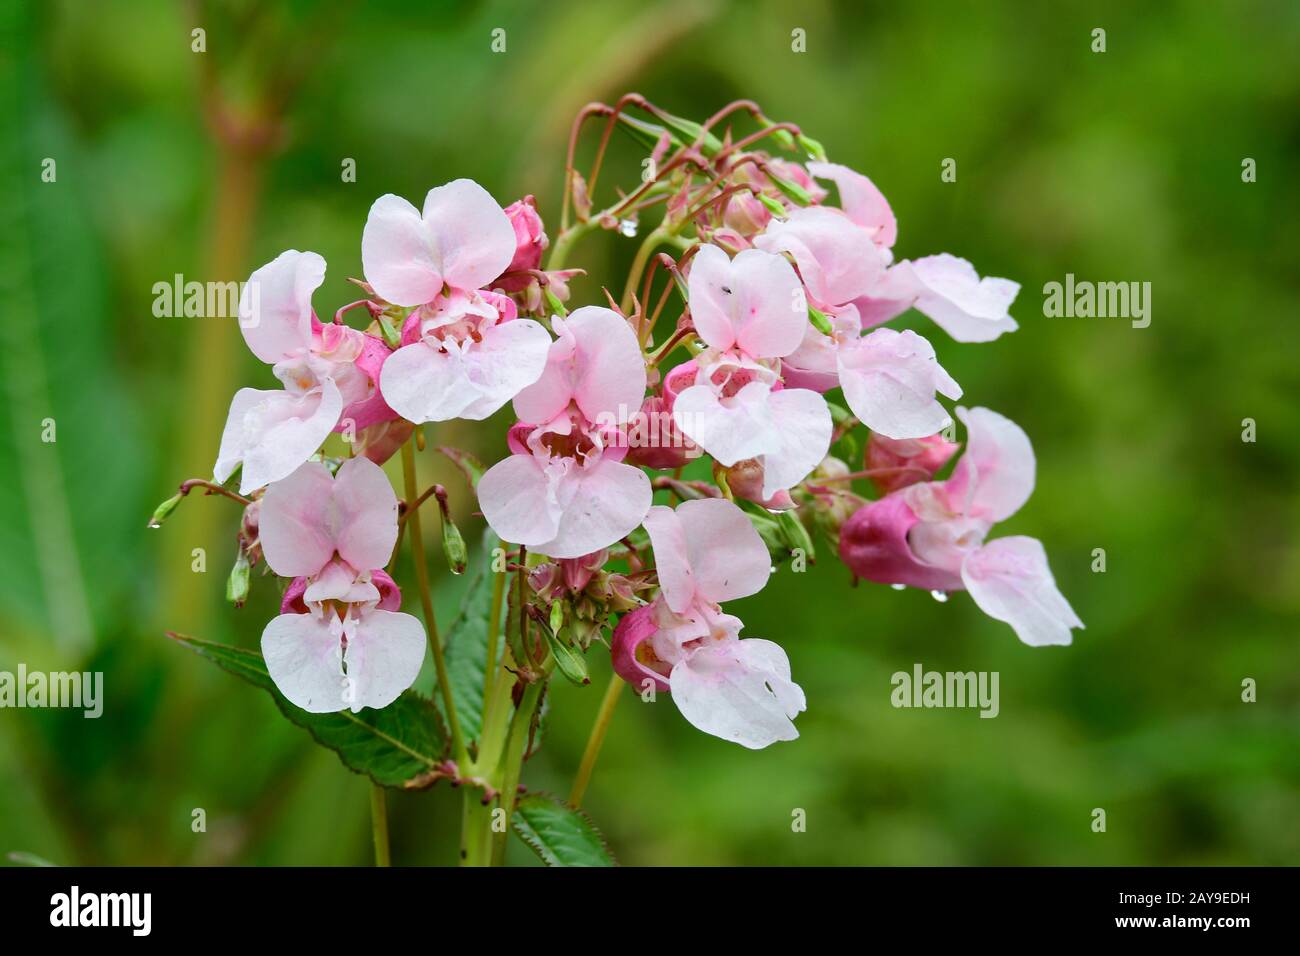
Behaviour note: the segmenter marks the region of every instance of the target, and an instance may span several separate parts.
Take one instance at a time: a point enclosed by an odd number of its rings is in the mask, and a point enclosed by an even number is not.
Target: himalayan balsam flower
[[[403,417],[416,423],[462,418],[476,420],[487,418],[542,374],[551,340],[545,329],[534,320],[517,318],[516,306],[507,296],[484,289],[510,267],[517,251],[516,232],[509,217],[488,192],[472,180],[460,179],[428,191],[422,213],[403,198],[388,193],[372,205],[363,234],[362,253],[364,272],[375,293],[391,303],[414,308],[403,330],[403,345],[385,362],[380,382],[387,403]]]
[[[381,569],[388,561],[397,539],[397,499],[382,469],[366,458],[354,458],[342,463],[335,478],[323,464],[310,461],[267,489],[260,508],[259,529],[264,559],[278,575],[296,579],[286,595],[283,610],[306,608],[302,613],[283,613],[266,625],[261,642],[267,668],[277,687],[290,702],[312,713],[386,707],[415,681],[424,659],[425,633],[418,619],[395,610],[401,603],[395,584]]]
[[[882,583],[901,584],[933,590],[966,590],[985,614],[1009,624],[1024,643],[1034,646],[1071,643],[1071,629],[1085,626],[1056,587],[1042,544],[1031,537],[1011,536],[985,543],[992,526],[1016,513],[1031,495],[1035,480],[1035,458],[1028,437],[1016,424],[988,408],[958,409],[957,415],[968,428],[967,448],[947,481],[911,484],[863,507],[842,526],[840,541],[840,556],[857,575]]]
[[[842,209],[819,205],[796,210],[785,220],[774,219],[754,243],[759,248],[793,255],[813,301],[826,312],[853,305],[864,330],[885,322],[914,307],[959,342],[986,342],[1018,327],[1007,311],[1019,290],[1019,284],[1005,279],[980,277],[968,261],[946,254],[891,264],[898,223],[884,197],[868,178],[839,164],[808,163],[812,175],[837,183]]]
[[[327,264],[317,253],[289,250],[253,273],[243,291],[239,307],[241,331],[251,351],[271,368],[284,387],[280,390],[240,389],[231,404],[214,470],[214,480],[224,482],[241,463],[240,490],[244,495],[288,475],[315,453],[348,410],[365,409],[367,424],[377,421],[374,383],[360,361],[373,370],[382,365],[386,351],[378,341],[344,325],[318,323],[311,307],[312,294],[322,284]]]
[[[651,539],[661,591],[652,604],[624,616],[613,637],[612,654],[615,671],[639,690],[651,685],[668,692],[687,721],[704,732],[756,749],[799,736],[792,719],[807,707],[802,689],[792,681],[789,660],[780,646],[767,640],[738,638],[743,622],[721,610],[720,602],[745,597],[761,591],[771,573],[770,556],[750,521],[736,505],[721,498],[684,501],[676,510],[661,506],[653,507],[644,522]]]
[[[762,498],[769,499],[806,477],[828,451],[833,427],[829,410],[822,396],[808,389],[782,387],[778,360],[797,349],[808,321],[806,300],[797,275],[784,257],[752,249],[740,252],[733,261],[717,246],[705,245],[694,255],[688,279],[688,298],[696,332],[709,348],[695,358],[694,384],[680,390],[673,403],[673,418],[679,429],[726,468],[746,459],[759,459],[764,471]]]
[[[639,409],[647,385],[644,362],[637,338],[626,320],[608,308],[590,306],[551,320],[557,335],[541,377],[515,397],[514,408],[519,420],[508,435],[513,454],[484,473],[478,487],[480,505],[490,526],[504,540],[527,545],[531,550],[557,558],[577,558],[613,544],[639,526],[652,502],[651,484],[643,471],[622,462],[628,450],[617,428]]]

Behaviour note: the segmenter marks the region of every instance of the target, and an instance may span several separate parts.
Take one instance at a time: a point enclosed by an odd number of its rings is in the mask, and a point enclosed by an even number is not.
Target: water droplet
[[[945,603],[948,599],[948,593],[940,590],[932,590],[930,593],[931,597],[936,601],[940,603]]]
[[[899,583],[895,583],[890,585],[891,589],[897,591],[901,591],[906,589],[906,585]]]
[[[626,237],[631,238],[636,237],[638,230],[638,222],[634,219],[625,219],[620,221],[618,228],[620,234]]]

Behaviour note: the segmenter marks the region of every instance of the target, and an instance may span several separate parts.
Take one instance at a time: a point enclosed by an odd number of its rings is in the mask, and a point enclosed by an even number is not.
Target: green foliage
[[[344,711],[324,714],[309,713],[286,700],[276,688],[259,653],[178,634],[168,634],[172,638],[228,672],[270,693],[279,708],[290,721],[307,730],[318,743],[335,752],[348,769],[367,776],[380,785],[395,788],[421,787],[445,756],[447,741],[441,718],[429,700],[411,690],[383,709],[364,708],[359,712]]]
[[[485,679],[488,649],[488,635],[495,575],[492,571],[493,551],[501,546],[499,539],[488,529],[483,533],[481,554],[461,603],[457,616],[445,635],[445,658],[452,697],[462,732],[467,744],[477,740],[482,730]],[[505,639],[499,635],[493,667],[498,666]],[[435,695],[436,706],[442,711],[441,695]]]
[[[606,867],[615,865],[615,861],[606,844],[604,838],[586,814],[543,794],[531,794],[519,800],[511,820],[514,831],[538,856],[549,867]]]

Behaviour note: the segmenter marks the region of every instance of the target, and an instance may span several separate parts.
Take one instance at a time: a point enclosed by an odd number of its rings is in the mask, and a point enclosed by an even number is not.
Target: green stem
[[[575,809],[580,807],[605,738],[613,713],[625,683],[618,674],[613,674],[600,705],[567,802]]]
[[[491,709],[494,702],[493,690],[497,677],[497,658],[500,639],[500,620],[508,572],[503,571],[495,573],[488,623],[487,652],[485,659],[484,698],[483,725],[487,725],[492,715]],[[500,546],[508,551],[503,541]]]
[[[429,641],[435,663],[436,675],[451,735],[452,748],[460,765],[467,765],[467,755],[447,676],[447,671],[433,607],[420,518],[418,510],[411,510],[407,519],[413,564]],[[406,500],[415,500],[418,495],[413,446],[409,439],[401,448]]]
[[[631,266],[624,292],[620,305],[624,313],[630,313],[633,306],[633,298],[643,272],[654,250],[669,237],[670,233],[664,229],[661,225],[653,230],[647,235],[637,251]]]
[[[546,675],[526,686],[520,704],[511,721],[506,752],[503,757],[504,770],[499,800],[501,807],[505,809],[504,826],[501,831],[492,834],[492,865],[499,865],[503,863],[512,814],[516,800],[525,749],[529,740],[531,723],[546,683]]]
[[[390,867],[391,863],[386,804],[386,797],[383,787],[372,782],[370,798],[375,861],[376,867]]]

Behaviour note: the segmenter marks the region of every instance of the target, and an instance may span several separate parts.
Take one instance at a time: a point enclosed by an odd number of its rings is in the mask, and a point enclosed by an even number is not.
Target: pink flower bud
[[[715,462],[714,467],[715,478],[719,481],[725,480],[733,495],[738,498],[755,502],[772,511],[786,511],[796,506],[787,489],[779,490],[768,499],[762,496],[765,473],[763,464],[757,458],[743,459],[728,469]]]
[[[658,396],[649,396],[626,428],[627,457],[624,461],[643,467],[668,470],[681,467],[700,455],[698,447],[678,429],[672,417],[670,399]]]
[[[936,472],[941,469],[959,448],[959,444],[946,441],[940,434],[914,439],[890,439],[874,431],[870,436],[865,456],[865,467],[870,470],[898,469],[890,473],[871,477],[872,483],[882,495],[919,482],[931,480]]]
[[[922,562],[917,558],[908,541],[908,532],[920,521],[902,495],[892,494],[864,506],[851,516],[840,529],[839,554],[844,563],[859,577],[884,584],[901,584],[928,590],[952,591],[965,589],[960,575]]]
[[[524,272],[540,268],[542,254],[549,244],[541,218],[536,209],[534,196],[529,195],[505,208],[505,212],[514,230],[516,245],[514,256],[502,277],[490,284],[492,288],[512,293],[521,291],[533,281],[532,277],[525,275],[504,277],[510,273]]]
[[[658,631],[654,605],[648,605],[624,615],[615,629],[611,642],[612,664],[614,671],[638,692],[642,692],[646,679],[653,680],[656,691],[667,692],[671,689],[666,679],[671,669],[656,657],[648,640]]]

